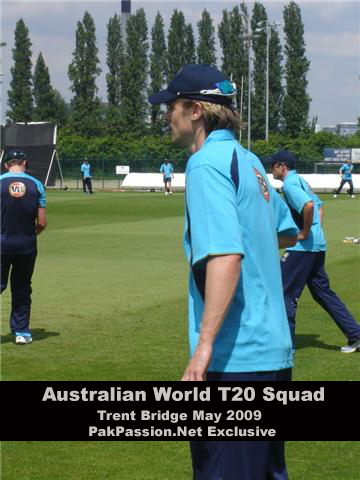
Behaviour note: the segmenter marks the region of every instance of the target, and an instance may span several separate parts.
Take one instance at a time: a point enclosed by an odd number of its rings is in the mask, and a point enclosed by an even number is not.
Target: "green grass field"
[[[86,196],[78,192],[51,192],[47,194],[49,227],[39,238],[39,254],[33,281],[33,303],[31,324],[34,340],[33,344],[25,347],[15,346],[9,332],[8,322],[10,303],[9,290],[2,295],[2,380],[179,380],[187,361],[187,266],[182,249],[184,194],[176,194],[171,197],[156,193],[133,193],[99,192],[93,196]],[[192,478],[187,442],[4,442],[2,446],[2,478],[7,480],[18,479],[63,479],[186,480]],[[295,357],[294,380],[360,380],[360,354],[343,355],[338,348],[346,343],[342,334],[331,319],[312,299],[306,290],[299,303],[297,319],[298,349]],[[345,236],[360,236],[360,195],[354,201],[343,196],[335,200],[329,195],[325,195],[325,230],[328,242],[327,267],[332,287],[356,317],[360,318],[358,291],[360,246],[341,243]],[[287,446],[290,476],[291,480],[342,480],[359,478],[360,465],[358,444],[350,442],[289,442]],[[26,471],[18,458],[26,458]]]

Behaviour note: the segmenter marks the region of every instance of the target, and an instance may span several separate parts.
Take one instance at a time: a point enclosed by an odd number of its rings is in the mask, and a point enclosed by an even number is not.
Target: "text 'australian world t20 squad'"
[[[159,402],[189,402],[196,401],[209,402],[213,400],[237,402],[243,401],[248,402],[254,401],[260,393],[253,387],[247,387],[243,388],[239,387],[217,386],[215,390],[210,387],[201,388],[195,387],[190,390],[177,390],[172,387],[153,387],[152,392],[153,398],[148,398],[150,396],[146,390],[124,390],[120,387],[111,387],[106,390],[90,390],[85,387],[80,390],[58,390],[51,387],[47,387],[43,396],[42,401],[65,401],[75,402],[79,401],[88,402],[145,402],[152,400]],[[320,402],[325,400],[325,387],[321,387],[317,390],[313,391],[307,390],[280,390],[273,387],[264,387],[261,393],[261,399],[266,402],[276,401],[285,405],[291,402],[302,402],[315,401]],[[216,399],[211,397],[216,395]]]

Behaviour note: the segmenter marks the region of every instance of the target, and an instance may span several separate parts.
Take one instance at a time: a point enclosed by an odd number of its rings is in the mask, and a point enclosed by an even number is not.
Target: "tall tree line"
[[[269,129],[271,133],[282,132],[294,136],[307,130],[310,99],[307,93],[307,74],[310,66],[305,53],[304,30],[300,9],[295,2],[291,2],[283,9],[283,27],[285,35],[284,50],[281,45],[278,29],[269,21],[265,7],[259,2],[255,2],[252,12],[248,11],[247,5],[243,2],[229,10],[223,10],[221,21],[216,28],[209,12],[205,8],[196,24],[197,32],[196,37],[191,23],[187,23],[183,12],[177,9],[173,11],[167,33],[161,13],[157,13],[153,27],[149,33],[144,9],[140,9],[130,16],[126,26],[126,39],[121,36],[120,18],[117,14],[110,18],[107,27],[106,83],[107,89],[107,102],[102,104],[98,95],[97,81],[101,72],[97,44],[95,24],[89,12],[85,12],[82,20],[78,22],[75,34],[75,47],[68,70],[72,95],[69,114],[62,96],[52,86],[49,72],[43,54],[39,54],[32,74],[31,43],[27,27],[22,19],[17,22],[13,55],[14,65],[11,70],[12,78],[8,95],[8,119],[12,121],[51,120],[63,125],[67,124],[72,131],[88,137],[99,135],[120,135],[126,132],[141,135],[148,132],[161,133],[165,129],[161,106],[148,106],[147,97],[148,93],[164,88],[184,63],[207,63],[221,68],[237,85],[236,107],[242,112],[243,120],[247,121],[249,94],[251,102],[251,131],[253,139],[264,138],[265,133],[266,85],[266,64],[267,40],[269,47]],[[251,88],[248,83],[249,73],[249,51],[252,57]],[[220,55],[217,59],[217,40],[220,48]]]

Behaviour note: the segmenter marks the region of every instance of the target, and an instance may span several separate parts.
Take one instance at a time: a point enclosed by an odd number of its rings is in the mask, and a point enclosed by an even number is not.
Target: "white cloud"
[[[360,43],[360,33],[353,33],[345,31],[341,33],[308,33],[306,36],[307,53],[314,55],[325,55],[332,58],[337,57],[355,57],[359,55]]]

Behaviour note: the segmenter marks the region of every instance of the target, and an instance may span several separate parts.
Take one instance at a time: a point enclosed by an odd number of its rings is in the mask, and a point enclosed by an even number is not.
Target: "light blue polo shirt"
[[[81,172],[83,173],[83,177],[86,178],[87,178],[91,177],[90,172],[90,164],[86,164],[84,162],[81,166]]]
[[[189,283],[189,326],[190,352],[192,356],[198,343],[204,306],[204,296],[207,258],[212,255],[229,254],[242,254],[240,279],[232,303],[214,342],[212,360],[208,371],[221,372],[245,372],[278,370],[292,367],[292,351],[290,333],[284,304],[277,236],[277,231],[296,236],[298,231],[287,206],[270,185],[261,163],[256,156],[242,147],[229,130],[216,130],[209,135],[199,151],[190,157],[186,170],[186,202],[184,248],[191,267]]]
[[[353,165],[351,164],[347,164],[347,163],[341,166],[343,167],[339,168],[343,175],[343,179],[346,180],[351,180],[352,176]]]
[[[284,180],[283,187],[284,196],[292,212],[294,218],[298,218],[301,223],[302,219],[302,211],[306,203],[313,201],[314,205],[314,210],[313,223],[309,234],[306,240],[299,241],[294,247],[287,248],[287,250],[302,251],[311,252],[326,251],[326,240],[321,225],[319,209],[323,204],[323,203],[312,190],[308,183],[301,177],[297,174],[296,170],[290,170]],[[299,228],[302,229],[302,225],[298,223]]]
[[[160,168],[160,172],[162,172],[165,178],[171,178],[173,171],[173,167],[171,163],[163,163]]]

